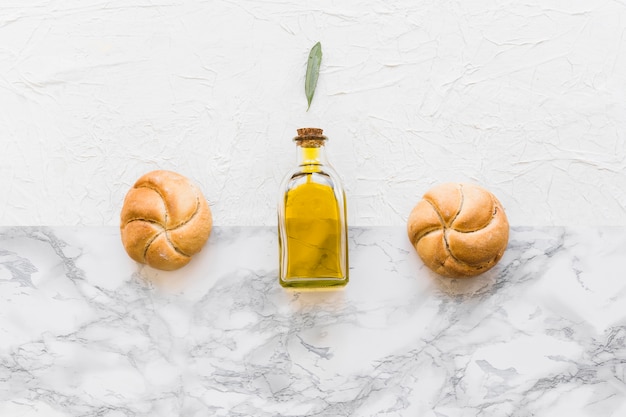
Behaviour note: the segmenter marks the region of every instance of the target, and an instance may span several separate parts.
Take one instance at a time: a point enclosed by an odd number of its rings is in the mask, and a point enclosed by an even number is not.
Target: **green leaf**
[[[305,92],[307,99],[308,104],[307,111],[309,110],[315,91],[319,75],[319,72],[322,56],[321,42],[317,42],[312,48],[309,54],[306,73],[305,84]]]

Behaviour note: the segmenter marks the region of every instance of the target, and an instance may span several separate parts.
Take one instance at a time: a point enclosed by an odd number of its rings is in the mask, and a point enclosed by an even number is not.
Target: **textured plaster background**
[[[142,173],[158,168],[175,170],[197,181],[211,204],[217,225],[273,225],[279,181],[296,160],[292,138],[297,127],[320,126],[330,138],[328,155],[345,182],[351,225],[401,225],[426,189],[442,181],[473,181],[487,187],[500,198],[513,225],[626,224],[626,1],[598,0],[456,1],[376,0],[348,1],[236,0],[224,1],[126,0],[3,0],[0,4],[0,223],[4,225],[116,225],[125,192]],[[316,41],[322,41],[324,55],[316,97],[308,114],[303,89],[307,52]]]

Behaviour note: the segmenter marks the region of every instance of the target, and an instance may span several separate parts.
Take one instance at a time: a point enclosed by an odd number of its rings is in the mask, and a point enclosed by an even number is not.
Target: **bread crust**
[[[492,193],[477,185],[465,183],[444,183],[429,190],[411,211],[407,223],[408,237],[422,260],[433,271],[444,276],[458,278],[470,277],[483,273],[495,266],[502,257],[508,244],[509,232],[509,223],[501,203]]]
[[[189,179],[175,172],[164,170],[154,170],[140,177],[126,195],[120,215],[120,229],[122,242],[129,256],[134,260],[162,270],[176,270],[186,265],[191,260],[192,256],[200,251],[208,239],[212,228],[212,215],[208,204],[201,192]]]

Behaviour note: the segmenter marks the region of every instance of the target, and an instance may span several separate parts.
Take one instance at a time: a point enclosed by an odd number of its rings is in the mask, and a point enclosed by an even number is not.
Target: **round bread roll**
[[[489,270],[501,259],[508,244],[509,224],[502,206],[495,196],[483,188],[472,184],[446,183],[434,187],[427,192],[411,212],[407,222],[409,239],[425,264],[433,271],[444,276],[457,278],[474,276]]]
[[[162,270],[175,270],[187,264],[193,255],[199,252],[209,237],[212,227],[212,216],[207,202],[199,189],[185,177],[177,173],[163,170],[156,170],[143,175],[128,192],[123,203],[120,226],[122,242],[129,256],[134,260]]]

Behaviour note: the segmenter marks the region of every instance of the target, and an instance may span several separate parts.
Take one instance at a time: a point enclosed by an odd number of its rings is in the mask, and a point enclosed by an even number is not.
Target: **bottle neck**
[[[320,171],[321,166],[327,163],[324,145],[323,141],[315,141],[315,143],[310,142],[304,141],[297,141],[297,155],[298,165],[302,167],[305,172],[316,172]]]

